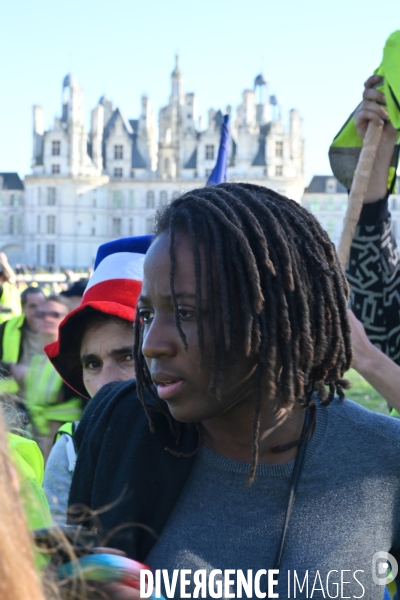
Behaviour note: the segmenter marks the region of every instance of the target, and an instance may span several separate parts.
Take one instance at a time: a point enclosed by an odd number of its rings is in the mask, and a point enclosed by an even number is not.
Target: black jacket
[[[108,384],[89,402],[75,435],[78,455],[70,493],[69,506],[81,504],[95,511],[102,510],[101,515],[92,517],[92,524],[99,526],[99,542],[124,551],[132,558],[140,561],[144,560],[167,521],[187,479],[193,464],[193,458],[177,458],[164,449],[170,447],[186,454],[193,452],[197,445],[197,431],[183,424],[180,443],[177,447],[166,417],[152,409],[152,415],[155,426],[155,433],[151,433],[146,415],[137,395],[135,381]]]

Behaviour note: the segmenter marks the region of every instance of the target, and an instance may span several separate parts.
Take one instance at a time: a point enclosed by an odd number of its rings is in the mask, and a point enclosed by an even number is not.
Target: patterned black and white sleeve
[[[388,208],[388,198],[369,204],[364,205],[354,238],[346,271],[347,278],[351,289],[351,307],[355,315],[363,324],[370,341],[379,348],[395,362],[400,365],[400,266],[399,255],[396,243],[391,227],[391,218]]]

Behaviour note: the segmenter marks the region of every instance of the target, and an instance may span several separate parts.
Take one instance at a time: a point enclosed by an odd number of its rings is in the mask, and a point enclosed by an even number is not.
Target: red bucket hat
[[[135,318],[137,301],[141,291],[143,272],[144,257],[150,245],[152,239],[151,235],[123,238],[101,245],[98,250],[94,267],[94,272],[87,285],[80,306],[66,316],[59,326],[58,340],[45,346],[45,352],[55,368],[65,382],[75,391],[83,397],[89,397],[83,383],[82,370],[79,354],[80,347],[79,332],[84,330],[85,323],[90,314],[97,311],[106,314],[116,316],[128,321],[133,322]]]

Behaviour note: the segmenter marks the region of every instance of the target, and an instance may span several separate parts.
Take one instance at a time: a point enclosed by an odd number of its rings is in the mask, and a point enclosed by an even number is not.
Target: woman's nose
[[[144,330],[143,336],[142,351],[143,355],[148,359],[158,358],[162,356],[173,356],[176,351],[176,345],[174,337],[177,333],[175,324],[171,324],[164,318],[155,316],[152,321]]]

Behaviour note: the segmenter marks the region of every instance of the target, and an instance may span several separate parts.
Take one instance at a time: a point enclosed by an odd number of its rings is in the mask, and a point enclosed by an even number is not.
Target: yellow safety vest
[[[43,456],[38,445],[35,441],[12,433],[8,433],[8,441],[11,459],[16,469],[20,487],[20,497],[27,520],[29,530],[45,528],[51,526],[52,520],[47,500],[42,487],[44,471],[44,465]]]
[[[2,359],[4,362],[17,363],[18,361],[20,350],[22,333],[21,328],[25,319],[25,315],[23,314],[9,320],[5,323],[2,344]],[[14,394],[18,392],[19,387],[16,381],[11,378],[8,378],[0,380],[0,392],[4,392]]]
[[[48,435],[50,432],[50,421],[59,421],[63,423],[80,419],[82,412],[82,400],[79,398],[74,398],[62,403],[57,403],[58,395],[63,383],[61,378],[49,360],[46,355],[34,355],[31,361],[25,382],[26,394],[26,405],[32,421],[40,435]]]
[[[12,433],[8,433],[8,445],[11,459],[17,473],[19,484],[19,495],[29,530],[42,529],[52,527],[52,518],[46,496],[42,487],[44,471],[44,463],[43,456],[38,445],[35,441]],[[40,552],[35,550],[34,554],[35,558],[35,563],[38,569],[44,569],[47,565],[49,561],[49,556]]]
[[[7,282],[2,282],[3,292],[0,298],[0,303],[7,307],[11,308],[11,312],[5,313],[0,313],[0,324],[16,316],[20,315],[22,311],[20,299],[20,295],[18,289],[14,285]]]

